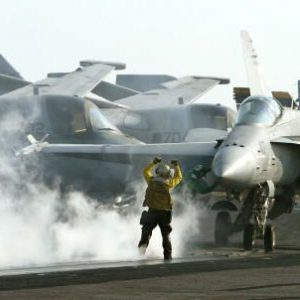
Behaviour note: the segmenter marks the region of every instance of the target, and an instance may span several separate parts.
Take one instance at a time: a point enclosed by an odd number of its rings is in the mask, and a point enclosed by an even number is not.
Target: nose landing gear
[[[267,219],[269,211],[272,209],[274,203],[275,189],[274,183],[270,181],[258,186],[250,191],[246,192],[245,197],[242,198],[243,205],[233,224],[229,213],[230,212],[224,211],[219,212],[216,219],[215,228],[215,241],[217,246],[226,246],[228,243],[230,235],[236,232],[243,231],[243,248],[248,251],[252,250],[254,245],[255,245],[256,239],[262,239],[264,242],[264,248],[266,252],[270,252],[274,250],[275,244],[275,230],[273,226],[267,224]]]
[[[267,217],[268,213],[272,206],[274,201],[274,184],[269,182],[261,186],[257,187],[253,195],[253,210],[252,215],[254,220],[253,224],[247,224],[244,229],[243,242],[243,246],[245,250],[252,250],[255,243],[255,238],[263,239],[264,243],[264,248],[266,252],[270,252],[274,250],[275,244],[275,231],[274,227],[270,225],[266,225],[267,221]]]

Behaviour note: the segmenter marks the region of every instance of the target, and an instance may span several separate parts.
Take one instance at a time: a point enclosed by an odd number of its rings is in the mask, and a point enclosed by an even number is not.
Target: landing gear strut
[[[275,244],[275,232],[274,228],[270,225],[266,225],[268,212],[272,206],[274,197],[274,184],[271,182],[267,182],[267,183],[256,188],[253,194],[252,204],[252,208],[253,224],[251,223],[247,224],[244,229],[243,242],[243,246],[245,250],[252,250],[255,243],[255,238],[264,239],[264,247],[266,252],[273,251]]]

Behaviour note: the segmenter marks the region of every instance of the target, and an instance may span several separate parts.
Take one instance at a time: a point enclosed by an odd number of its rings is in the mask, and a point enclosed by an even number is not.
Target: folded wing
[[[157,89],[149,90],[143,93],[142,93],[116,101],[118,103],[135,109],[156,108],[164,106],[171,106],[181,104],[193,103],[194,102],[211,89],[218,84],[224,84],[229,83],[228,79],[221,78],[207,77],[195,77],[185,77],[178,79],[166,82],[161,84],[161,88]]]
[[[112,65],[107,65],[99,63],[95,63],[82,68],[80,68],[73,72],[67,74],[63,76],[54,77],[50,77],[26,86],[6,94],[5,95],[6,97],[11,96],[13,97],[18,96],[28,96],[33,95],[34,89],[38,90],[38,94],[42,95],[45,94],[55,94],[75,96],[82,97],[86,96],[94,87],[98,85],[103,78],[113,70],[116,68]]]
[[[194,158],[198,160],[211,161],[216,151],[216,142],[212,142],[166,144],[144,144],[122,145],[90,145],[56,144],[49,144],[44,146],[40,152],[47,154],[60,155],[85,159],[97,160],[122,163],[132,163],[143,160],[148,160],[156,156],[161,156],[166,159],[175,157],[179,159],[189,159]]]

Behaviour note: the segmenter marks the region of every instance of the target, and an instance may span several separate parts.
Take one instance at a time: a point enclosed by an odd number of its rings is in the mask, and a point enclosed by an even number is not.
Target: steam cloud
[[[137,192],[139,203],[125,214],[104,205],[78,192],[71,192],[62,199],[58,188],[49,188],[44,185],[34,170],[34,157],[24,162],[10,154],[7,147],[1,147],[0,161],[0,268],[6,267],[36,265],[62,262],[95,260],[112,261],[143,259],[137,252],[137,246],[140,236],[139,216],[142,210],[141,204],[143,199],[145,184],[141,183]],[[182,255],[185,243],[198,234],[199,226],[197,221],[199,212],[190,201],[181,198],[177,201],[185,203],[174,218],[172,238],[175,257]],[[19,129],[24,120],[20,116],[10,115],[7,119],[3,119],[0,125],[2,136],[1,144],[6,145],[10,139]],[[158,229],[155,229],[146,257],[162,257],[161,237]],[[19,126],[11,126],[11,121]]]

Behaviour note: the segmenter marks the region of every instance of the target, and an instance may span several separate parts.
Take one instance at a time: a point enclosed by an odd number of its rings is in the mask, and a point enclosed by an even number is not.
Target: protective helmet
[[[170,179],[174,176],[174,172],[173,171],[170,167],[169,165],[165,164],[159,164],[155,171],[156,175],[163,178]]]

